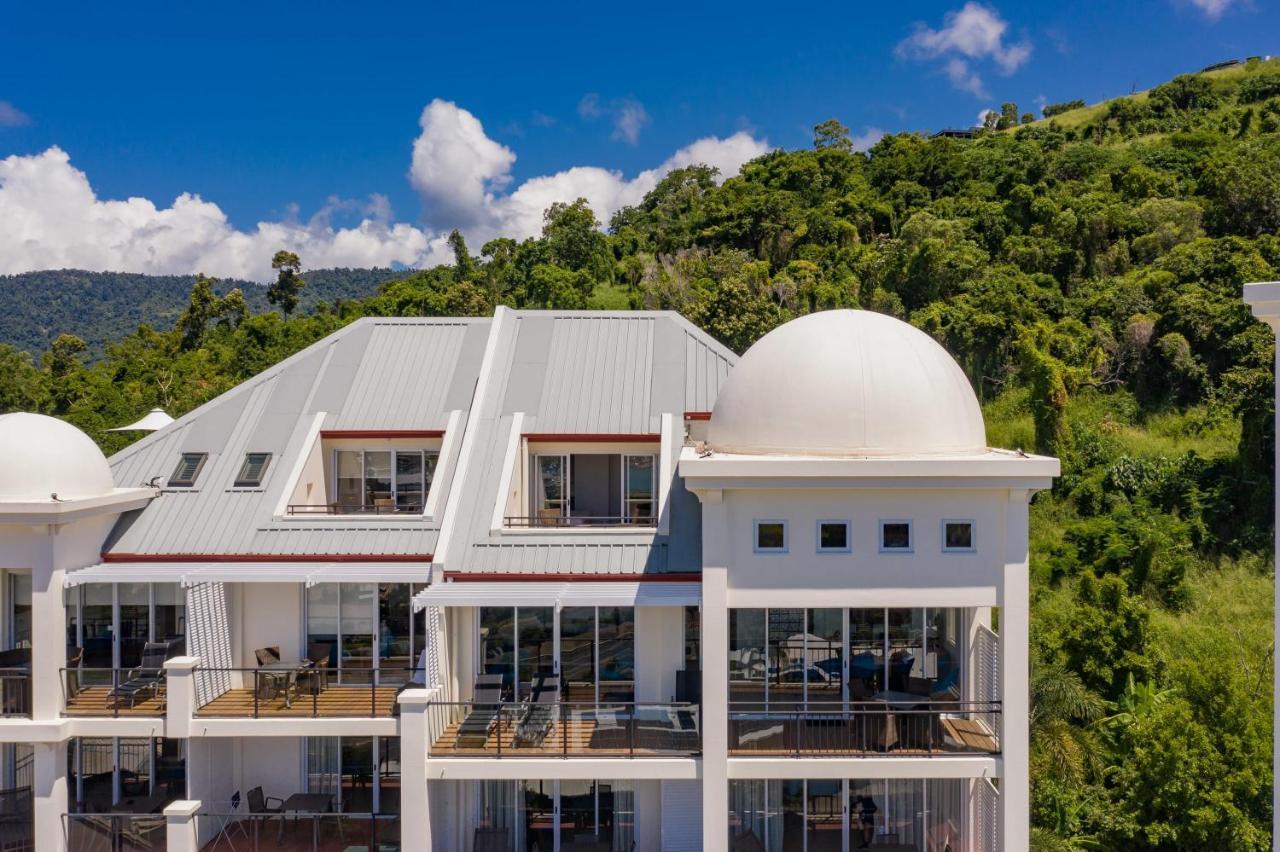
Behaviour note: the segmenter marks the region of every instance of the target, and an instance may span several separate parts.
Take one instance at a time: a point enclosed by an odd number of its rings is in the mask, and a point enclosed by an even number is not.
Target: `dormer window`
[[[654,526],[657,522],[657,456],[652,453],[582,453],[533,454],[531,512],[527,518],[507,518],[510,525],[541,527],[597,526]]]
[[[425,511],[425,504],[438,458],[438,452],[422,450],[352,450],[340,449],[334,451],[335,489],[334,512],[341,514],[382,514],[397,513],[420,514]]]
[[[244,461],[235,481],[234,487],[241,488],[255,488],[261,485],[272,457],[272,453],[256,452],[246,453]]]
[[[208,453],[182,453],[178,464],[168,480],[168,488],[188,488],[193,487],[200,473],[207,458]]]

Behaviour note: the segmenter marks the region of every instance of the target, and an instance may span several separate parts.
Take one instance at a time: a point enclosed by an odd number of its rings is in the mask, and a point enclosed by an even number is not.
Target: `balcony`
[[[338,502],[322,504],[289,504],[286,508],[288,516],[320,515],[324,516],[341,515],[421,515],[424,511],[424,505],[420,502],[394,502],[390,498],[378,499],[371,503],[349,502]]]
[[[593,515],[561,514],[557,511],[549,511],[545,513],[532,516],[505,516],[503,522],[505,527],[513,529],[598,527],[651,527],[656,525],[657,518],[650,515]]]
[[[343,813],[289,811],[284,813],[239,814],[197,813],[196,818],[198,836],[202,839],[209,838],[201,848],[206,852],[341,852],[353,849],[382,850],[399,849],[400,829],[398,814]]]
[[[31,673],[29,667],[0,668],[0,716],[7,717],[29,718],[31,714]]]
[[[75,667],[61,669],[64,700],[63,715],[69,717],[158,717],[166,715],[166,676],[163,669]]]
[[[63,824],[67,849],[79,852],[140,852],[165,849],[167,844],[166,823],[165,817],[158,812],[146,814],[119,812],[115,813],[71,814],[64,815]]]
[[[197,701],[196,718],[392,718],[397,696],[414,675],[414,669],[383,669],[356,672],[308,665],[304,663],[255,668],[223,668],[197,667],[195,671]]]
[[[999,737],[1001,707],[999,702],[934,701],[905,695],[891,700],[863,701],[825,705],[811,703],[803,710],[762,709],[759,705],[730,704],[729,718],[729,753],[736,756],[779,757],[817,757],[855,755],[937,756],[950,754],[991,755],[1000,753]]]
[[[700,706],[689,703],[561,703],[505,702],[494,704],[470,702],[432,702],[428,709],[428,725],[433,734],[427,751],[431,757],[549,758],[588,757],[631,758],[693,756],[701,751]]]

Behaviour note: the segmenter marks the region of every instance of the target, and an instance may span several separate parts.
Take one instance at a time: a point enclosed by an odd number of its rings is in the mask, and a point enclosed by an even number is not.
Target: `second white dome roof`
[[[985,425],[977,398],[962,369],[939,343],[917,328],[889,316],[861,310],[834,310],[805,315],[773,330],[751,346],[734,367],[720,391],[707,429],[710,448],[725,453],[842,456],[871,456],[979,454],[986,451]]]

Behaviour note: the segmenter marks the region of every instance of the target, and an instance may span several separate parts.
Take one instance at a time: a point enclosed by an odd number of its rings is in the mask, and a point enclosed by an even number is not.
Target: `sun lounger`
[[[164,675],[164,663],[168,656],[169,643],[165,642],[149,642],[144,645],[140,666],[128,671],[123,681],[111,690],[110,697],[117,706],[123,700],[127,700],[130,708],[134,707],[137,700],[140,696],[147,694],[158,696],[163,693]]]
[[[553,726],[559,697],[558,680],[556,675],[535,675],[532,683],[531,698],[515,733],[514,743],[515,747],[540,747]]]
[[[462,748],[483,748],[487,741],[489,733],[499,715],[501,704],[502,675],[481,675],[476,678],[473,700],[470,711],[459,727],[457,738],[457,745]]]

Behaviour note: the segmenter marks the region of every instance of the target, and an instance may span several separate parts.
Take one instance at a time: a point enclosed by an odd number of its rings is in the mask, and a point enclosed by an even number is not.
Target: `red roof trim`
[[[525,573],[521,572],[493,573],[485,573],[458,571],[443,571],[445,581],[473,582],[565,582],[580,581],[605,582],[701,582],[702,576],[699,572],[630,574],[599,573],[583,574],[555,573]]]
[[[441,438],[445,434],[443,430],[378,429],[349,429],[345,430],[322,430],[320,434],[323,439],[369,438]]]
[[[105,552],[100,555],[104,563],[194,563],[198,562],[225,563],[263,562],[276,563],[349,562],[393,562],[397,563],[416,562],[431,563],[434,554],[254,554],[248,553],[222,554],[171,553],[167,554]]]
[[[684,419],[690,421],[710,421],[713,412],[708,411],[686,411],[684,414]]]
[[[523,437],[530,442],[562,442],[585,443],[661,443],[661,434],[655,433],[524,433]]]

